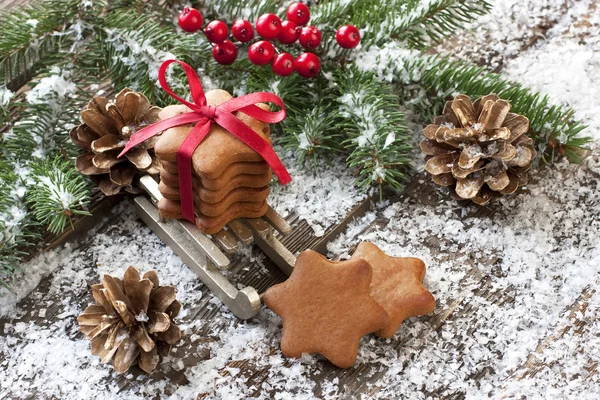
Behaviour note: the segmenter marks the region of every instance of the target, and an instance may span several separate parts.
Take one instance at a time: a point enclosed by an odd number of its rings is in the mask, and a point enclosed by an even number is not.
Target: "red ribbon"
[[[195,126],[178,149],[177,155],[180,197],[183,218],[195,223],[192,182],[192,154],[209,132],[213,121],[233,134],[262,156],[273,170],[279,179],[280,183],[285,185],[291,181],[291,177],[270,144],[232,113],[236,111],[240,111],[257,120],[267,123],[276,123],[282,121],[285,117],[285,109],[282,100],[274,94],[266,92],[254,93],[231,99],[217,106],[208,106],[201,83],[193,68],[184,62],[176,60],[168,60],[163,62],[159,70],[158,78],[162,88],[171,96],[191,109],[191,112],[165,119],[147,127],[133,134],[123,151],[119,154],[119,158],[131,149],[148,139],[166,130],[180,125],[197,122]],[[165,77],[168,66],[173,63],[178,63],[185,71],[194,103],[189,102],[178,96],[173,92],[167,82]],[[265,111],[254,104],[262,102],[270,102],[279,106],[282,110],[275,112]]]

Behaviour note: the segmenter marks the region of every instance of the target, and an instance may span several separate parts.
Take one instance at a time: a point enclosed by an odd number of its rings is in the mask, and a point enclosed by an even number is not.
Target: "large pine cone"
[[[432,174],[433,181],[439,185],[451,188],[459,198],[469,199],[480,205],[487,203],[491,198],[513,193],[521,186],[527,184],[527,172],[537,154],[533,146],[533,140],[526,135],[529,129],[529,120],[524,116],[508,112],[511,106],[507,101],[499,99],[497,95],[492,94],[481,98],[473,104],[467,95],[459,95],[452,101],[447,102],[442,116],[437,116],[433,124],[427,126],[423,132],[426,139],[421,142],[420,147],[427,156],[425,170]]]
[[[142,279],[137,269],[131,266],[125,272],[123,280],[105,274],[102,284],[92,285],[92,294],[97,304],[88,307],[78,318],[80,329],[91,340],[91,353],[100,356],[102,363],[112,362],[116,372],[120,374],[126,372],[136,360],[140,368],[148,373],[153,373],[159,361],[159,350],[163,355],[168,354],[171,345],[177,342],[182,336],[181,329],[172,321],[181,311],[181,305],[176,299],[174,286],[160,286],[158,276],[154,270],[147,271]]]
[[[94,97],[81,113],[82,124],[72,129],[69,135],[74,143],[86,151],[76,159],[76,170],[85,175],[91,175],[103,193],[108,196],[117,194],[124,188],[129,191],[136,192],[132,186],[133,178],[138,170],[151,174],[158,174],[160,165],[154,153],[153,148],[155,140],[151,139],[132,149],[123,157],[117,158],[129,140],[132,134],[148,125],[159,121],[158,114],[161,108],[152,106],[144,94],[135,92],[127,88],[119,93],[113,101],[101,96]]]

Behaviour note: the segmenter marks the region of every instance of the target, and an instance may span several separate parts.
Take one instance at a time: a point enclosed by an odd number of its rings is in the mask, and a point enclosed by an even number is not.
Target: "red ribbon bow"
[[[181,125],[196,122],[195,126],[178,149],[177,155],[180,197],[183,218],[195,223],[192,184],[192,154],[209,132],[213,121],[233,134],[262,156],[273,170],[279,179],[280,183],[285,185],[291,181],[291,177],[270,144],[261,137],[251,128],[231,113],[240,111],[257,120],[268,123],[276,123],[282,121],[285,117],[285,110],[282,100],[274,94],[266,92],[254,93],[231,99],[217,106],[208,105],[201,83],[193,68],[184,62],[176,60],[168,60],[163,62],[159,70],[158,78],[162,88],[171,96],[191,109],[191,112],[166,119],[149,126],[133,134],[119,157],[123,156],[127,151],[148,139],[168,129]],[[168,84],[165,77],[167,68],[171,63],[178,63],[185,71],[190,87],[193,103],[188,102],[174,93]],[[261,102],[270,102],[282,107],[280,111],[274,112],[266,111],[254,105]]]

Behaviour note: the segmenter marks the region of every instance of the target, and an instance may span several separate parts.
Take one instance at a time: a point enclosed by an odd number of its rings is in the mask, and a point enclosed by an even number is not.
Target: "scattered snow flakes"
[[[362,228],[373,227],[351,242],[335,243],[330,246],[331,256],[344,255],[349,247],[358,240],[371,240],[394,256],[418,256],[426,261],[428,271],[425,283],[437,299],[438,307],[433,318],[414,319],[403,326],[388,349],[398,349],[398,359],[412,361],[404,364],[403,374],[385,373],[383,389],[375,397],[394,398],[417,391],[435,392],[440,397],[463,393],[470,399],[497,398],[506,392],[509,398],[570,398],[577,397],[595,399],[600,391],[600,378],[592,367],[599,362],[600,341],[597,336],[600,325],[595,306],[600,286],[600,194],[597,190],[598,182],[576,166],[564,163],[544,170],[538,175],[539,181],[517,196],[502,200],[494,217],[462,218],[455,202],[451,209],[440,206],[435,209],[410,199],[394,203],[383,212],[377,225],[366,219]],[[539,342],[554,335],[556,331],[567,332],[556,340],[548,340],[549,344],[537,354],[542,372],[528,377],[526,382],[516,379],[526,372],[525,362],[538,348]],[[581,315],[570,311],[584,293],[592,293]],[[361,354],[386,351],[382,343],[368,343]],[[576,325],[572,314],[584,322]],[[360,231],[360,227],[352,226],[354,232]],[[409,343],[422,339],[413,347]],[[573,379],[584,384],[573,384]]]
[[[440,398],[459,394],[466,398],[591,399],[600,398],[600,338],[600,180],[582,167],[562,163],[542,170],[520,195],[497,201],[493,217],[470,217],[473,207],[460,208],[452,199],[427,206],[409,197],[384,204],[354,223],[327,247],[331,258],[346,258],[359,240],[372,240],[393,256],[419,256],[429,266],[425,283],[439,303],[433,316],[409,319],[392,339],[382,340],[369,335],[362,341],[357,366],[340,372],[316,356],[288,361],[279,350],[281,320],[265,308],[250,322],[239,322],[206,292],[202,284],[167,247],[136,219],[130,204],[126,204],[80,243],[46,253],[30,262],[14,293],[0,292],[0,314],[11,314],[0,326],[0,398],[129,399],[170,396],[176,399],[193,399],[203,393],[208,398],[308,399],[317,398],[351,398],[355,395],[339,376],[347,374],[364,384],[360,390],[371,398]],[[517,54],[535,26],[552,21],[544,40],[520,57],[508,62],[507,75],[573,106],[595,135],[600,124],[597,99],[590,96],[598,84],[598,8],[590,7],[592,0],[512,0],[496,1],[492,15],[480,18],[475,40],[457,55],[470,58],[479,53],[500,65]],[[165,284],[175,284],[184,308],[180,322],[186,339],[160,367],[160,375],[150,378],[128,374],[121,385],[111,367],[101,366],[97,357],[90,355],[88,342],[77,332],[76,317],[90,299],[88,285],[105,273],[121,275],[130,263],[143,271],[155,267]],[[365,196],[352,187],[353,175],[339,161],[313,170],[295,166],[293,157],[286,153],[284,160],[295,180],[285,187],[273,185],[272,204],[282,214],[293,212],[308,220],[318,233],[345,216],[352,206]],[[391,42],[380,49],[358,55],[359,65],[377,71],[382,78],[402,70],[402,65],[389,65],[395,58],[409,59],[407,51]],[[213,309],[210,320],[190,314],[190,308],[201,303]],[[181,370],[190,383],[178,386],[166,378],[164,373]],[[264,275],[259,255],[245,248],[245,258]],[[16,307],[16,303],[41,282],[48,291],[34,290],[26,299],[30,306]],[[587,162],[591,170],[600,171],[598,159]]]
[[[48,176],[41,176],[39,179],[40,183],[45,186],[46,189],[50,194],[49,200],[53,203],[62,206],[63,210],[67,210],[78,200],[73,194],[68,191],[67,187],[67,183],[64,177],[64,173],[61,171],[57,171],[56,181],[51,180]]]
[[[3,85],[0,85],[0,107],[4,107],[7,106],[14,95],[14,93],[8,89]]]
[[[366,383],[372,398],[399,398],[409,392],[422,399],[427,391],[438,397],[464,392],[469,399],[528,394],[539,397],[566,398],[577,393],[582,399],[600,389],[599,377],[593,371],[598,360],[599,298],[592,290],[600,291],[600,245],[597,234],[600,223],[600,191],[585,189],[595,184],[579,167],[561,164],[546,171],[518,197],[503,199],[494,218],[464,218],[451,200],[433,208],[409,198],[383,205],[354,222],[329,248],[331,258],[348,257],[350,248],[360,240],[372,240],[393,256],[417,256],[425,260],[429,270],[425,282],[439,303],[434,316],[409,319],[392,339],[382,340],[369,335],[362,341],[357,366],[347,371]],[[327,363],[317,356],[288,361],[278,350],[281,323],[278,317],[265,308],[251,322],[238,321],[216,301],[217,314],[210,320],[197,319],[187,310],[205,299],[200,282],[167,247],[136,219],[130,203],[117,208],[106,227],[92,233],[81,245],[53,251],[27,265],[28,276],[39,274],[29,289],[51,270],[47,294],[36,290],[26,299],[36,305],[31,309],[5,309],[15,317],[4,325],[0,345],[5,358],[1,366],[0,394],[19,398],[34,395],[67,399],[100,398],[143,398],[149,394],[188,400],[205,393],[209,398],[316,398],[342,398],[353,395]],[[184,305],[181,322],[186,339],[164,363],[160,371],[182,370],[190,384],[174,385],[161,375],[150,380],[132,373],[122,390],[111,368],[99,364],[98,358],[90,355],[88,342],[77,332],[76,317],[89,301],[88,285],[106,272],[119,276],[131,263],[143,271],[156,267],[164,284],[177,284],[178,296]],[[540,373],[525,376],[525,362],[534,354],[540,361]],[[22,323],[29,312],[40,321]],[[540,349],[540,340],[556,336]],[[60,304],[46,304],[49,299],[61,298]],[[583,304],[573,312],[567,311],[578,302]]]
[[[359,147],[363,147],[371,145],[375,142],[377,132],[375,127],[385,124],[386,121],[383,115],[383,110],[378,110],[372,99],[366,98],[366,92],[362,90],[354,93],[349,91],[338,99],[341,104],[340,109],[342,116],[355,120],[360,131],[360,135],[354,139]]]
[[[278,153],[283,155],[282,161],[293,178],[291,183],[285,186],[277,184],[271,186],[271,194],[268,201],[276,211],[285,216],[294,213],[309,223],[317,236],[322,236],[325,232],[326,228],[342,220],[357,203],[367,197],[365,193],[354,187],[355,178],[342,159],[333,159],[327,160],[328,164],[320,161],[318,166],[313,167],[308,160],[305,166],[298,165],[297,160],[292,152],[277,149]]]
[[[177,285],[178,299],[185,305],[180,317],[184,320],[183,329],[189,328],[186,305],[198,303],[203,294],[197,277],[156,237],[137,220],[130,202],[117,207],[108,221],[116,223],[106,230],[98,232],[91,231],[76,249],[69,245],[46,253],[22,267],[27,273],[18,279],[12,292],[0,290],[0,313],[6,316],[10,312],[11,318],[2,320],[0,342],[0,398],[121,399],[145,399],[147,393],[154,395],[164,393],[165,381],[153,383],[151,392],[146,392],[132,375],[130,379],[131,390],[127,393],[121,393],[117,378],[110,366],[101,365],[98,357],[91,355],[88,340],[79,333],[76,318],[91,300],[89,284],[97,282],[104,273],[121,276],[129,265],[136,265],[142,273],[151,268],[156,269],[163,284]],[[30,293],[22,307],[16,307],[16,303],[41,282],[46,289]],[[161,370],[180,367],[177,358],[171,363],[164,363]]]
[[[368,51],[362,50],[353,55],[356,66],[362,70],[371,71],[375,72],[380,79],[386,81],[391,81],[399,79],[402,82],[409,83],[413,80],[419,79],[419,75],[410,75],[408,65],[419,53],[415,51],[405,48],[403,44],[393,41],[391,41],[380,47],[374,45],[370,47]]]
[[[575,110],[574,117],[585,121],[589,126],[585,133],[600,141],[600,103],[597,99],[597,94],[600,90],[600,7],[596,7],[587,12],[581,11],[580,7],[576,7],[570,13],[572,20],[568,25],[562,24],[554,28],[549,34],[556,34],[538,47],[534,47],[519,57],[507,63],[504,70],[507,76],[549,96],[554,103],[566,104]]]
[[[37,26],[39,22],[37,19],[27,19],[29,20],[25,21],[25,24],[30,26],[33,29],[35,29]]]
[[[107,41],[116,49],[116,55],[113,60],[115,63],[120,62],[127,66],[131,69],[131,80],[141,68],[147,68],[148,78],[156,81],[158,78],[158,73],[160,66],[164,61],[177,58],[174,54],[157,49],[152,46],[149,41],[140,41],[139,35],[135,32],[106,29],[108,37]],[[171,73],[169,70],[166,77],[171,78]],[[140,82],[134,82],[136,85]]]
[[[482,65],[486,65],[496,70],[502,67],[507,60],[521,56],[522,51],[533,44],[546,40],[550,37],[561,33],[565,26],[569,24],[573,17],[583,10],[588,10],[595,0],[503,0],[493,2],[493,8],[492,12],[479,18],[462,33],[438,46],[437,50],[441,52],[450,52],[455,56]]]
[[[67,70],[62,70],[56,66],[50,71],[51,75],[41,78],[35,87],[26,93],[26,99],[31,104],[42,104],[59,101],[75,90],[76,86],[75,83],[70,80],[70,72]]]

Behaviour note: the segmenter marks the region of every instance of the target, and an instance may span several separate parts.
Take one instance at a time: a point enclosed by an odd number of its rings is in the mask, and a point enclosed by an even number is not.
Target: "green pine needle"
[[[340,95],[337,100],[339,105],[339,115],[347,121],[345,129],[346,137],[343,143],[345,149],[351,150],[347,160],[348,166],[358,170],[358,185],[364,189],[385,184],[389,185],[395,189],[400,189],[406,177],[405,173],[410,161],[408,154],[410,147],[409,142],[410,136],[404,121],[404,115],[398,107],[398,98],[394,93],[393,86],[379,81],[374,73],[361,71],[356,68],[348,68],[337,71],[335,78]]]
[[[56,158],[32,166],[32,178],[34,182],[27,194],[27,199],[36,220],[47,226],[48,231],[52,233],[61,233],[69,222],[72,228],[72,215],[92,215],[86,210],[89,203],[87,183],[83,175],[79,174],[72,166],[71,161]]]

